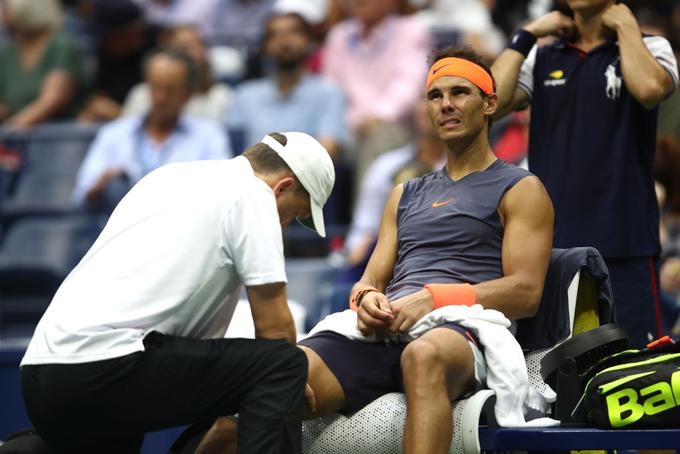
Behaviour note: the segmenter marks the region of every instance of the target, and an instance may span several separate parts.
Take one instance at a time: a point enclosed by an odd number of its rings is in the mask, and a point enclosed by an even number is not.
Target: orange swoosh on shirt
[[[455,198],[454,198],[441,202],[434,202],[432,203],[432,207],[435,208],[443,206],[455,201]]]

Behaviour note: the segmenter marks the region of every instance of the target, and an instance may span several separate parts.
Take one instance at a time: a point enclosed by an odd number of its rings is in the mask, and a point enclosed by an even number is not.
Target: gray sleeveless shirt
[[[502,277],[501,249],[504,230],[498,212],[498,205],[504,194],[520,180],[532,174],[525,170],[498,159],[485,170],[469,174],[457,181],[451,179],[445,168],[405,182],[397,213],[398,239],[398,256],[393,276],[386,290],[387,297],[391,300],[418,291],[427,283],[467,283],[474,284]]]

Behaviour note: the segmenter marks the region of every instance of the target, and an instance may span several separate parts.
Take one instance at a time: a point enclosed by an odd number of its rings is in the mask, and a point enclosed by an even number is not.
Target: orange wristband
[[[471,284],[426,284],[424,287],[432,293],[433,303],[433,310],[448,305],[460,305],[471,306],[476,304],[476,290]]]
[[[356,289],[350,294],[349,307],[352,310],[356,312],[362,300],[366,293],[373,291],[378,291],[378,289],[371,287],[362,288]]]

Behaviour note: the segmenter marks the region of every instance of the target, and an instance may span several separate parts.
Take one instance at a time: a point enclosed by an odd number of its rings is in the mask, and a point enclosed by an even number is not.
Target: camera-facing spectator
[[[298,14],[290,13],[272,15],[266,26],[264,45],[264,52],[273,62],[273,70],[270,77],[244,82],[237,87],[232,105],[227,118],[227,124],[231,129],[240,130],[244,133],[245,142],[249,145],[257,142],[270,130],[292,130],[304,132],[313,136],[322,143],[334,160],[337,158],[341,144],[348,134],[345,127],[345,103],[341,90],[335,85],[319,76],[308,73],[306,63],[312,49],[312,43],[309,24]]]
[[[355,192],[358,192],[358,185],[371,162],[382,153],[408,143],[409,135],[403,123],[422,96],[422,88],[427,67],[427,56],[432,39],[426,28],[416,17],[399,14],[399,2],[395,0],[352,0],[347,3],[352,17],[335,25],[328,34],[323,57],[323,73],[340,86],[348,99],[347,119],[357,141],[353,151],[356,156]]]
[[[162,47],[183,52],[193,59],[197,67],[198,73],[198,82],[196,90],[184,109],[184,114],[217,121],[223,121],[231,98],[231,89],[225,85],[214,81],[205,45],[197,28],[191,25],[181,25],[170,28],[163,34]],[[135,86],[129,94],[123,107],[123,115],[139,114],[148,112],[151,100],[148,83],[142,83]]]

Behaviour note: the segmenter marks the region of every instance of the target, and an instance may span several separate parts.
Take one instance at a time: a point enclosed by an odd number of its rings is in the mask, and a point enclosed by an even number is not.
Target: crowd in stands
[[[421,103],[429,51],[453,43],[467,43],[492,62],[506,46],[510,35],[521,25],[554,9],[568,11],[564,0],[3,0],[0,60],[0,120],[2,127],[0,162],[0,201],[11,198],[20,178],[22,150],[11,150],[10,136],[19,133],[28,137],[43,124],[56,122],[72,128],[91,124],[99,126],[73,181],[72,201],[77,210],[107,214],[132,185],[151,170],[174,161],[229,158],[272,131],[301,131],[313,135],[328,149],[336,166],[337,184],[327,208],[327,221],[343,227],[344,254],[349,273],[355,273],[365,263],[377,236],[382,209],[393,184],[441,167],[445,149],[432,132]],[[662,240],[661,287],[671,304],[680,302],[680,89],[660,109],[656,170],[662,214]],[[665,36],[680,56],[680,0],[631,0],[626,2],[636,15],[643,32]],[[489,137],[496,156],[514,164],[525,165],[530,120],[526,109],[495,122]],[[1,235],[13,227],[3,221]],[[343,239],[331,238],[335,248]]]

